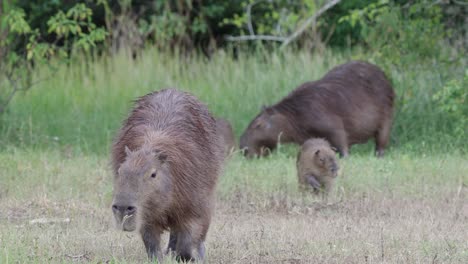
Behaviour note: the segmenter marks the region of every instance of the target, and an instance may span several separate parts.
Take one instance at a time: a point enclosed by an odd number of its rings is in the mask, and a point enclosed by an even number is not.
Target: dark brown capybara
[[[235,138],[231,124],[225,119],[221,118],[217,117],[219,118],[216,118],[217,128],[221,138],[224,145],[225,151],[226,156],[227,156],[232,153],[232,152],[235,148],[236,147]]]
[[[328,141],[320,138],[314,138],[305,141],[300,150],[297,157],[297,171],[299,186],[301,190],[312,190],[317,194],[321,192],[326,195],[331,191],[338,173],[339,167],[335,152],[331,147]]]
[[[204,104],[190,94],[173,89],[167,89],[145,95],[137,100],[133,109],[114,140],[111,153],[114,175],[114,188],[112,210],[117,224],[125,231],[139,230],[149,258],[161,260],[163,256],[160,249],[160,236],[164,230],[170,230],[170,239],[167,251],[173,251],[179,260],[203,260],[205,254],[204,243],[211,219],[213,208],[215,188],[223,163],[223,147],[217,133],[216,122]]]
[[[337,149],[341,156],[347,156],[349,148],[352,144],[364,143],[371,138],[375,138],[376,144],[376,155],[380,157],[384,155],[384,150],[388,143],[393,118],[394,92],[390,82],[382,70],[375,65],[361,61],[353,61],[338,66],[329,71],[322,79],[302,84],[279,102],[262,110],[249,125],[240,140],[240,149],[244,149],[244,154],[249,157],[262,155],[275,148],[278,142],[303,144],[306,140],[312,137],[325,138]]]

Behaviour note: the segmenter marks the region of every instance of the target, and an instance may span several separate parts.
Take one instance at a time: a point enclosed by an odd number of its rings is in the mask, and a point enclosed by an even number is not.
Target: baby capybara
[[[226,155],[229,155],[234,150],[236,145],[235,140],[235,138],[231,124],[225,119],[217,117],[216,120],[218,132],[221,138],[224,145]]]
[[[360,61],[351,61],[351,62],[338,66],[329,71],[322,79],[302,84],[279,102],[262,110],[249,125],[240,140],[240,147],[248,157],[262,155],[275,148],[278,142],[303,144],[306,140],[312,137],[325,138],[337,149],[341,156],[347,156],[349,148],[353,144],[366,142],[369,138],[375,138],[376,144],[376,156],[383,156],[385,148],[388,144],[393,116],[394,92],[390,82],[382,71],[375,65]]]
[[[170,237],[168,251],[173,251],[178,259],[185,260],[203,259],[205,254],[204,243],[211,219],[213,208],[215,187],[223,162],[223,147],[217,134],[216,121],[204,104],[190,94],[173,89],[167,89],[154,92],[139,98],[129,116],[124,122],[113,143],[112,150],[112,160],[114,175],[114,188],[112,210],[117,224],[125,231],[139,230],[149,258],[161,261],[160,238],[163,231],[170,230]]]
[[[301,190],[312,189],[315,193],[324,192],[324,194],[328,194],[332,188],[339,168],[335,153],[332,149],[328,141],[318,138],[314,138],[306,141],[302,146],[297,158],[297,171],[299,186]]]

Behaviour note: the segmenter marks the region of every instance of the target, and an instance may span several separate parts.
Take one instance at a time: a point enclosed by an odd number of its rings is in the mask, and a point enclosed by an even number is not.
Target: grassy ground
[[[343,169],[334,193],[326,203],[312,196],[303,196],[297,193],[294,158],[282,151],[267,159],[248,161],[237,155],[231,158],[219,183],[217,209],[207,240],[208,263],[466,263],[468,259],[468,166],[467,157],[454,154],[419,157],[395,151],[383,160],[366,155],[356,155],[341,161]],[[129,263],[146,261],[143,244],[137,234],[120,232],[113,227],[110,205],[112,190],[112,178],[106,157],[98,155],[72,155],[64,149],[43,152],[9,148],[0,154],[0,263],[89,262],[104,262]],[[68,218],[70,222],[39,224],[30,222],[42,218],[63,220]]]
[[[147,51],[137,62],[121,57],[88,63],[73,63],[68,67],[61,67],[52,73],[41,69],[34,77],[35,81],[48,76],[27,93],[15,97],[5,114],[0,117],[0,263],[98,262],[123,263],[146,262],[142,241],[136,234],[119,232],[113,227],[111,211],[112,181],[108,158],[109,144],[122,119],[126,116],[132,99],[159,88],[173,86],[192,92],[205,102],[214,113],[231,121],[238,136],[263,104],[272,104],[302,82],[319,78],[332,67],[351,58],[329,52],[320,55],[306,53],[290,54],[240,55],[236,60],[221,51],[211,59],[167,56],[154,51]],[[457,122],[440,114],[430,98],[451,79],[463,76],[465,66],[415,63],[404,69],[386,65],[385,69],[393,81],[398,97],[395,121],[390,148],[386,157],[380,160],[373,157],[372,144],[353,147],[350,158],[341,161],[342,170],[334,192],[328,201],[297,193],[295,162],[296,147],[284,146],[268,158],[248,161],[236,153],[228,162],[218,187],[217,209],[207,240],[208,263],[468,263],[468,141],[465,133],[454,134],[452,129]],[[33,222],[42,218],[58,221],[44,224]]]

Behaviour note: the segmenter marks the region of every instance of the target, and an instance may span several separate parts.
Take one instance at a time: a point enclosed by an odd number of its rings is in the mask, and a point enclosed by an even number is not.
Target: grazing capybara
[[[301,190],[312,189],[316,194],[322,191],[326,194],[328,194],[332,188],[339,169],[339,168],[335,153],[332,149],[328,141],[320,138],[314,138],[306,141],[302,146],[297,157],[297,171],[299,186]]]
[[[231,124],[225,119],[221,118],[217,117],[219,118],[216,118],[217,128],[220,136],[224,145],[225,150],[225,154],[228,155],[234,150],[236,145],[235,140],[235,138]]]
[[[273,150],[278,142],[303,144],[306,140],[312,137],[325,138],[337,149],[341,156],[347,156],[349,148],[353,144],[366,142],[369,138],[375,138],[376,144],[376,156],[384,156],[384,150],[388,143],[393,118],[394,92],[390,82],[382,71],[375,65],[361,61],[352,61],[338,66],[329,71],[322,79],[302,84],[279,102],[262,110],[249,125],[240,140],[240,149],[244,149],[244,154],[249,157],[266,154],[266,149]]]
[[[204,243],[211,219],[213,208],[215,187],[223,162],[223,147],[217,134],[216,121],[204,104],[190,94],[173,89],[166,89],[151,93],[136,100],[135,105],[129,116],[124,122],[113,143],[111,156],[114,174],[114,188],[112,210],[117,224],[125,231],[139,230],[150,259],[156,258],[161,262],[160,236],[164,230],[170,230],[170,239],[167,251],[175,253],[178,260],[202,260],[205,254]]]

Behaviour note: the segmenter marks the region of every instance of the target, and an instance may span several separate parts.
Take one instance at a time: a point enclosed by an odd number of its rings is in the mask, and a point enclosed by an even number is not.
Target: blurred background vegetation
[[[398,97],[392,141],[394,145],[416,150],[446,151],[455,149],[466,153],[468,146],[468,71],[466,67],[466,55],[468,48],[468,2],[461,0],[344,0],[235,0],[231,1],[211,0],[202,1],[180,0],[88,0],[84,1],[62,0],[3,0],[0,6],[0,146],[17,145],[32,147],[69,146],[85,151],[106,153],[113,134],[130,106],[130,100],[146,92],[166,86],[177,86],[192,91],[204,100],[216,114],[228,117],[239,135],[262,104],[272,104],[302,82],[319,78],[332,67],[351,59],[363,59],[377,64],[384,69],[394,84]]]

